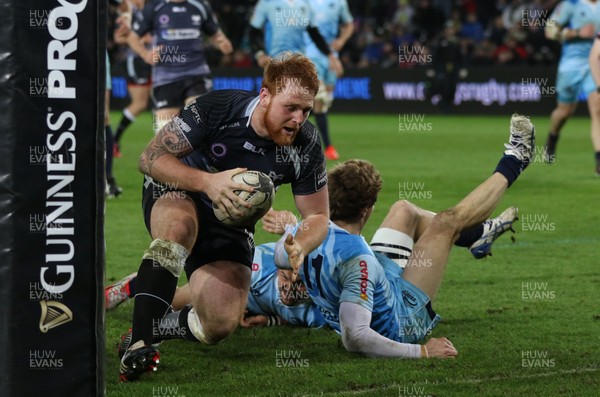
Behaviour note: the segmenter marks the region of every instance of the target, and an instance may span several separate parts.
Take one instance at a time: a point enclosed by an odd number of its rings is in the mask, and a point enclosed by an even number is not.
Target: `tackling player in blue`
[[[287,325],[310,327],[322,327],[325,322],[319,310],[312,304],[304,286],[301,282],[291,282],[291,271],[276,268],[274,260],[274,251],[275,243],[268,243],[256,246],[252,266],[251,282],[245,314],[240,325],[245,328],[260,326]],[[106,310],[111,310],[136,295],[136,287],[137,281],[136,272],[113,284],[105,287]],[[177,289],[171,305],[174,311],[185,310],[185,316],[192,306],[186,307],[191,301],[189,283]],[[120,354],[124,353],[130,342],[129,333],[125,344],[120,343]],[[163,321],[174,327],[178,324],[178,316],[173,316],[175,321]],[[163,332],[163,334],[178,336],[183,334],[179,332]]]
[[[556,79],[557,105],[550,117],[550,130],[545,147],[544,157],[547,163],[554,163],[556,154],[556,148],[560,132],[568,119],[576,110],[579,95],[584,94],[586,98],[591,119],[591,138],[595,154],[596,172],[600,176],[600,97],[597,93],[598,87],[594,81],[590,71],[589,56],[595,35],[600,31],[600,3],[595,0],[569,0],[559,3],[550,17],[545,32],[547,38],[562,42],[562,50]]]
[[[455,206],[432,216],[398,216],[402,211],[392,209],[374,236],[369,247],[360,234],[371,214],[381,186],[381,180],[375,168],[366,161],[352,160],[333,168],[329,173],[330,215],[331,222],[326,238],[319,247],[307,255],[301,266],[290,266],[303,281],[314,303],[318,306],[329,325],[341,333],[342,341],[348,351],[373,356],[411,358],[452,357],[457,355],[457,350],[447,338],[432,338],[420,345],[440,319],[433,309],[431,302],[435,297],[440,286],[452,246],[462,238],[461,234],[486,220],[501,200],[503,194],[532,160],[534,152],[534,128],[528,118],[513,114],[510,125],[510,138],[503,156],[493,174]],[[277,243],[275,258],[277,265],[288,269],[286,252],[293,252],[296,243],[293,234],[287,234]],[[489,245],[507,225],[501,218],[497,223],[489,223],[485,239],[475,244]],[[401,202],[408,212],[423,211]]]

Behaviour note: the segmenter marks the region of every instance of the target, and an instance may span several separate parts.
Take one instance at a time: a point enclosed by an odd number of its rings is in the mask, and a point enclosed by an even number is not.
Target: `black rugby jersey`
[[[317,130],[309,121],[305,122],[291,146],[278,146],[273,141],[259,137],[250,124],[250,118],[259,101],[259,96],[253,92],[234,90],[217,90],[199,97],[183,109],[172,119],[195,150],[189,155],[181,160],[189,166],[209,172],[218,172],[240,167],[263,172],[272,179],[276,187],[289,182],[295,195],[308,195],[320,190],[327,185],[326,166]]]
[[[220,29],[215,16],[209,4],[204,0],[188,0],[181,2],[174,2],[166,0],[147,3],[142,12],[136,14],[133,25],[133,29],[140,37],[149,32],[153,35],[153,44],[160,47],[153,70],[152,80],[154,87],[174,82],[189,77],[208,75],[210,71],[206,58],[203,33],[210,37]]]

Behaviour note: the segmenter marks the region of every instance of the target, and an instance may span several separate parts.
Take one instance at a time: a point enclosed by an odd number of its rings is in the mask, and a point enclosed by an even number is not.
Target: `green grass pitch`
[[[262,396],[597,396],[600,391],[600,264],[599,209],[600,178],[595,177],[588,118],[574,118],[565,126],[554,165],[542,164],[540,155],[508,192],[494,214],[511,205],[519,207],[521,219],[516,223],[515,243],[505,234],[494,244],[493,256],[476,262],[464,248],[454,248],[442,286],[433,307],[444,319],[433,331],[433,337],[446,336],[455,344],[460,356],[450,360],[401,360],[364,358],[345,352],[339,337],[331,330],[312,330],[286,327],[238,330],[227,341],[212,347],[180,341],[165,342],[160,348],[162,356],[159,371],[131,384],[117,384],[118,361],[114,347],[120,336],[129,327],[133,306],[129,301],[106,315],[106,396],[141,397]],[[510,114],[505,117],[414,116],[331,115],[330,122],[334,141],[342,159],[363,158],[372,161],[383,175],[384,187],[364,234],[369,239],[394,201],[404,197],[435,212],[453,205],[493,172],[507,139]],[[115,160],[115,176],[124,189],[122,197],[106,202],[106,282],[112,282],[138,269],[142,253],[151,241],[143,224],[140,201],[142,176],[137,171],[137,158],[152,135],[150,114],[144,114],[129,128],[122,141],[123,158]],[[294,209],[290,189],[285,187],[279,190],[274,205],[275,209]],[[532,115],[537,128],[537,147],[545,142],[549,115]],[[276,237],[262,232],[258,223],[256,243],[272,242]],[[285,366],[291,357],[297,366]],[[113,126],[120,115],[113,113]]]

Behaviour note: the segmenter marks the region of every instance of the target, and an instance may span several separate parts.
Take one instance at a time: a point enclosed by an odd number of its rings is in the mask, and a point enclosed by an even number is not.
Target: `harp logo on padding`
[[[72,312],[65,304],[55,301],[40,300],[41,309],[41,313],[39,327],[41,332],[45,333],[49,330],[69,322],[74,318]]]

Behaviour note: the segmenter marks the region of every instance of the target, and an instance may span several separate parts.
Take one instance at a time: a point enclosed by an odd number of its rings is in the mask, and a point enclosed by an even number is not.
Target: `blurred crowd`
[[[398,62],[402,48],[417,47],[425,54],[436,41],[443,39],[455,40],[458,45],[465,65],[547,65],[556,63],[560,54],[560,44],[544,38],[544,29],[554,8],[560,0],[347,0],[354,19],[355,32],[339,55],[345,67],[364,68],[375,66],[389,68],[413,68],[419,63]],[[257,0],[220,0],[211,2],[223,30],[230,39],[235,49],[231,55],[224,56],[217,50],[208,50],[209,63],[215,66],[252,67],[254,62],[248,39],[248,23]]]

